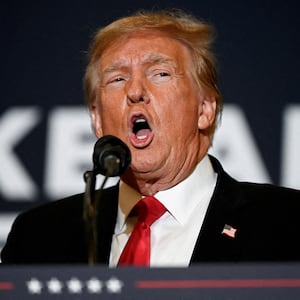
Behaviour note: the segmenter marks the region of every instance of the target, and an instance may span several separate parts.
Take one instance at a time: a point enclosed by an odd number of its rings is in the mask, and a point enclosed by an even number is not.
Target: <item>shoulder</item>
[[[210,156],[211,162],[215,171],[218,175],[217,188],[217,192],[237,200],[241,205],[244,204],[259,205],[259,206],[272,204],[273,207],[277,205],[284,206],[292,205],[300,208],[300,192],[299,190],[266,183],[244,182],[239,181],[230,176],[223,168],[220,162],[214,157]]]
[[[300,191],[296,189],[289,188],[275,185],[271,184],[256,183],[246,182],[240,182],[240,187],[250,196],[248,197],[253,197],[256,195],[261,195],[259,196],[267,199],[271,197],[274,199],[277,198],[282,200],[283,202],[290,199],[298,199],[300,203]]]
[[[84,193],[80,193],[74,195],[68,196],[64,198],[37,206],[26,211],[20,213],[16,218],[15,223],[17,223],[25,221],[30,220],[30,223],[37,222],[38,220],[39,224],[48,223],[58,223],[59,221],[66,222],[74,222],[82,219],[84,200]],[[117,185],[107,189],[102,192],[100,201],[101,203],[100,208],[104,206],[105,208],[109,205],[114,202],[113,199],[117,199],[118,191]],[[95,199],[100,197],[100,192],[96,190],[95,195]]]
[[[73,195],[62,199],[40,205],[31,209],[20,213],[16,218],[15,223],[24,222],[28,220],[29,224],[34,222],[39,221],[39,225],[50,221],[56,223],[60,220],[69,219],[74,217],[77,218],[79,214],[81,214],[83,203],[83,194],[76,194],[78,195]]]

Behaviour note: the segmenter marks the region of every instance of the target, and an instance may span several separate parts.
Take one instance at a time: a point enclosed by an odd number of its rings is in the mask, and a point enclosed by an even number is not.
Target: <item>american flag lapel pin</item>
[[[231,226],[232,225],[225,224],[223,230],[222,229],[222,234],[224,234],[232,238],[235,238],[235,236],[237,229]]]

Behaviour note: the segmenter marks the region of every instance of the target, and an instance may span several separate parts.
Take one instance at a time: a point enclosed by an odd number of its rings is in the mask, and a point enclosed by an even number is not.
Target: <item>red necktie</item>
[[[151,196],[149,196],[142,199],[136,204],[131,212],[131,214],[138,216],[137,222],[119,259],[118,265],[150,266],[150,228],[151,224],[163,215],[166,209],[157,199]]]

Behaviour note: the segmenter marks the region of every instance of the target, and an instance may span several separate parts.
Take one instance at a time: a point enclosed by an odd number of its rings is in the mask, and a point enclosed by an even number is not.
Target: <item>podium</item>
[[[94,266],[71,265],[11,266],[0,265],[0,300],[21,300],[73,299],[100,299],[145,300],[149,299],[162,300],[170,299],[174,300],[185,299],[189,300],[234,299],[250,300],[265,299],[300,299],[300,263],[271,263],[201,264],[185,268],[158,268],[128,267],[110,268],[98,265]]]

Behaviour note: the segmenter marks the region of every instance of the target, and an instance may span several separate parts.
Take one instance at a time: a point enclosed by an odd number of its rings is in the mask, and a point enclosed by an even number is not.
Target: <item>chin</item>
[[[137,159],[133,158],[132,157],[131,168],[134,173],[144,173],[153,172],[155,168],[155,162],[153,159],[149,159],[146,157],[142,156]]]

